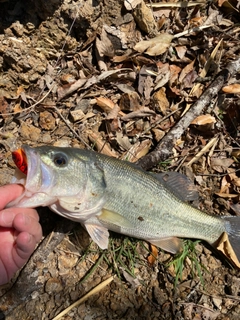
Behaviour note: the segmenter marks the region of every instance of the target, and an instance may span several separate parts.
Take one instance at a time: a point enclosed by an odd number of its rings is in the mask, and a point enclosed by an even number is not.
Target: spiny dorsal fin
[[[162,172],[164,173],[153,174],[155,178],[159,180],[165,187],[166,188],[173,193],[176,197],[185,202],[188,201],[192,201],[197,200],[199,196],[198,193],[197,189],[193,182],[186,176],[185,175],[178,172]]]

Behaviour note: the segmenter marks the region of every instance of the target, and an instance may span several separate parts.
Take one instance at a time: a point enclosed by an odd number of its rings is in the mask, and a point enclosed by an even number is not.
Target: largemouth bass
[[[192,238],[204,240],[216,247],[223,234],[227,234],[231,245],[239,261],[240,258],[240,217],[223,216],[219,217],[209,215],[193,207],[181,200],[162,177],[144,171],[130,163],[103,155],[92,151],[72,148],[63,148],[48,146],[32,148],[25,146],[13,153],[13,158],[18,168],[12,182],[24,185],[26,191],[18,198],[7,206],[30,207],[47,206],[60,215],[83,224],[93,241],[97,243],[100,248],[104,249],[108,248],[109,230],[145,240],[171,253],[177,253],[181,248],[181,238]],[[171,182],[174,186],[174,176]]]

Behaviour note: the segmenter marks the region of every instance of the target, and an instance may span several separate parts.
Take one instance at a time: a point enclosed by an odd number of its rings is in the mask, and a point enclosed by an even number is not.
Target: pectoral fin
[[[102,209],[102,212],[100,216],[98,216],[99,221],[101,221],[107,224],[111,224],[115,225],[119,227],[129,228],[133,228],[134,227],[132,223],[127,219],[121,215],[115,212],[107,210],[108,209]]]
[[[85,227],[93,241],[102,249],[107,249],[108,247],[109,232],[108,231],[105,227],[93,224],[87,223],[85,223]]]
[[[167,237],[169,238],[155,239],[146,239],[147,241],[156,246],[168,252],[175,254],[181,251],[182,249],[182,240],[176,237]]]

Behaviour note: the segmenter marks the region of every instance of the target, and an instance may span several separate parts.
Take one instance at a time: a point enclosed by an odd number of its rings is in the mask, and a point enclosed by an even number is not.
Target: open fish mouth
[[[33,197],[32,203],[29,206],[35,207],[44,204],[44,200],[47,203],[51,202],[52,197],[48,195],[50,192],[54,183],[55,178],[52,169],[48,165],[41,160],[41,156],[38,152],[37,148],[32,148],[28,146],[24,145],[23,147],[12,152],[12,156],[13,160],[16,165],[15,173],[12,179],[11,183],[14,183],[23,185],[25,189],[23,193],[20,197],[9,204],[8,206],[20,205],[23,206],[28,203],[30,198]]]
[[[28,166],[27,165],[27,158],[26,154],[22,148],[12,152],[12,158],[17,167],[20,171],[26,175],[27,175]]]
[[[17,167],[15,173],[12,183],[16,183],[23,184],[25,188],[32,191],[32,192],[36,192],[45,191],[52,187],[54,175],[52,169],[47,164],[42,161],[41,157],[36,148],[32,148],[26,145],[21,148],[12,152],[13,161],[14,161]]]
[[[28,188],[30,188],[34,185],[35,192],[37,186],[39,187],[42,181],[41,176],[41,163],[40,158],[37,152],[33,149],[27,146],[23,146],[23,147],[12,152],[12,156],[13,160],[16,165],[17,168],[16,168],[14,176],[11,182],[14,183],[21,184]],[[34,181],[34,184],[31,182]]]

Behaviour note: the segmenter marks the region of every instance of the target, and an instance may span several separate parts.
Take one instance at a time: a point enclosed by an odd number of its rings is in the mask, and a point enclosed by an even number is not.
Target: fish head
[[[48,206],[60,199],[69,197],[73,198],[79,195],[84,189],[87,182],[87,176],[86,163],[85,159],[75,155],[71,148],[60,148],[49,146],[45,146],[33,148],[25,145],[20,149],[16,150],[12,154],[13,159],[17,167],[13,178],[11,182],[21,184],[24,186],[25,190],[21,196],[9,204],[8,206],[34,207],[41,206]]]

